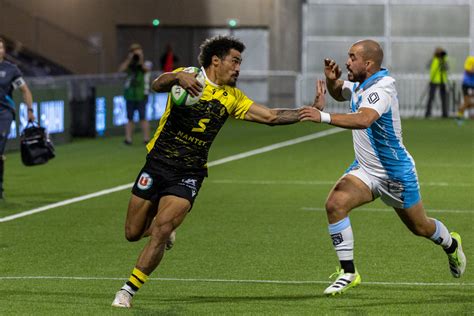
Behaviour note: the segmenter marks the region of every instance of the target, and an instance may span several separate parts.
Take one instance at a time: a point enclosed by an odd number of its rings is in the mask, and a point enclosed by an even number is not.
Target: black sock
[[[450,254],[454,253],[454,252],[457,248],[458,244],[456,239],[454,238],[452,238],[452,242],[450,246],[447,248],[443,250],[448,254]]]
[[[355,268],[353,260],[342,260],[340,261],[341,267],[345,273],[355,273]]]

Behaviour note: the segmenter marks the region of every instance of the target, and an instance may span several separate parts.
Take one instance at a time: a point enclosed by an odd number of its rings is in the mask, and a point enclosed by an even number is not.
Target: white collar
[[[201,67],[201,71],[202,71],[207,82],[208,81],[212,86],[216,87],[220,87],[220,86],[213,82],[209,79],[205,70],[204,67]]]

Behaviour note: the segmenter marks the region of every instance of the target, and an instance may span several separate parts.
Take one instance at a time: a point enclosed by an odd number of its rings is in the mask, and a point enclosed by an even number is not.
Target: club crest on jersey
[[[149,174],[145,172],[142,172],[137,182],[137,187],[142,190],[147,190],[152,186],[153,182],[153,180]]]
[[[372,92],[374,93],[369,94],[368,98],[367,98],[369,103],[372,104],[373,104],[380,100],[379,95],[378,96],[377,92]]]

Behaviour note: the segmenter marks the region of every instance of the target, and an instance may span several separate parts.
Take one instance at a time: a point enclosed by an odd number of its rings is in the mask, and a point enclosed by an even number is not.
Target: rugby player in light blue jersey
[[[300,120],[327,123],[352,130],[355,155],[355,160],[331,191],[326,202],[326,208],[329,224],[329,232],[341,266],[334,275],[337,279],[323,292],[328,295],[340,294],[361,283],[361,278],[354,265],[353,247],[354,239],[351,225],[348,215],[351,210],[380,197],[386,205],[393,207],[406,226],[416,235],[428,238],[443,248],[448,257],[450,271],[454,277],[459,278],[464,272],[466,265],[466,258],[462,250],[460,235],[454,232],[450,233],[444,224],[438,220],[427,217],[421,199],[414,160],[403,145],[397,93],[394,80],[385,69],[381,68],[383,52],[379,44],[371,40],[363,40],[352,45],[349,51],[346,65],[348,72],[348,81],[340,80],[342,72],[334,60],[325,59],[325,72],[327,88],[332,97],[339,101],[350,100],[351,114],[330,114],[317,109],[308,107],[300,110]],[[325,89],[318,88],[318,93]]]

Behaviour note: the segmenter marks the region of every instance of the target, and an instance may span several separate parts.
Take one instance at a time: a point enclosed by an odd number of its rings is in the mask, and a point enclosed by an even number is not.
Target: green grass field
[[[123,229],[129,189],[0,223],[0,314],[83,315],[134,314],[138,315],[277,314],[309,315],[330,314],[370,315],[391,314],[474,314],[474,308],[474,219],[474,122],[458,126],[452,121],[404,120],[404,142],[416,161],[423,199],[429,214],[441,220],[451,229],[460,232],[469,262],[465,275],[460,279],[452,279],[444,252],[430,241],[412,235],[393,212],[378,200],[352,212],[351,219],[356,240],[356,263],[364,283],[340,297],[324,297],[322,292],[329,283],[328,277],[338,264],[327,230],[324,202],[331,187],[353,159],[352,139],[349,130],[339,133],[212,167],[192,211],[178,231],[176,246],[167,253],[160,266],[136,296],[132,310],[120,310],[109,307],[114,295],[128,276],[145,241],[130,243],[125,240]],[[57,147],[57,157],[45,166],[23,167],[18,153],[9,153],[6,165],[5,201],[0,202],[0,218],[56,202],[132,182],[143,164],[146,152],[136,136],[136,146],[124,147],[121,138],[83,140]],[[211,161],[330,128],[309,123],[283,127],[269,127],[243,122],[229,121],[217,139],[209,155]]]

